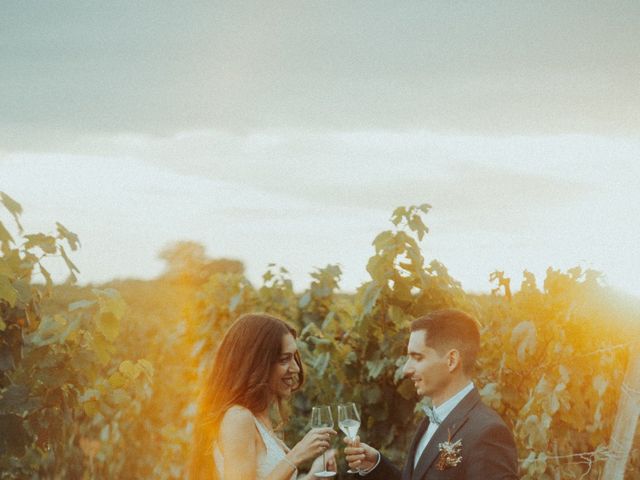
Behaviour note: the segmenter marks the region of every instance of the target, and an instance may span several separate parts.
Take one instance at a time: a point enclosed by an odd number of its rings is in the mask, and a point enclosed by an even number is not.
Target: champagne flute
[[[351,442],[355,442],[356,437],[361,424],[360,417],[356,405],[352,402],[338,405],[338,423],[341,430],[348,438]],[[357,473],[360,471],[349,469],[346,473]]]
[[[313,406],[312,411],[311,424],[312,428],[333,428],[334,423],[330,407],[325,405],[320,406]],[[323,478],[332,477],[336,475],[336,472],[327,470],[326,465],[326,459],[325,452],[323,452],[323,465],[324,471],[316,472],[315,476]]]

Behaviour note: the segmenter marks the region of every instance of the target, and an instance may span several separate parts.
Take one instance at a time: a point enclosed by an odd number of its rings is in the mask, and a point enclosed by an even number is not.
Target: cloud
[[[49,154],[8,153],[0,157],[0,167],[4,173],[1,188],[25,204],[25,224],[46,231],[58,220],[80,235],[84,246],[78,262],[86,279],[103,280],[116,276],[154,276],[162,267],[154,255],[171,240],[192,239],[207,245],[211,255],[239,258],[246,262],[252,279],[258,279],[268,262],[280,263],[291,270],[297,285],[304,285],[312,268],[340,262],[345,270],[344,285],[351,289],[367,278],[364,269],[374,235],[390,227],[389,216],[395,206],[429,202],[435,207],[425,220],[432,231],[423,243],[426,258],[440,258],[468,289],[488,289],[488,273],[498,268],[517,278],[525,268],[541,275],[547,267],[568,268],[577,264],[605,271],[613,284],[634,292],[638,227],[627,219],[640,216],[638,190],[640,140],[634,138],[579,136],[523,137],[456,136],[420,131],[409,132],[367,131],[310,133],[298,130],[271,130],[244,135],[202,130],[161,137],[146,135],[84,136],[65,150]]]
[[[397,205],[430,202],[453,222],[469,227],[504,229],[526,224],[534,214],[545,215],[551,209],[574,204],[612,188],[612,183],[630,176],[612,171],[603,177],[601,170],[607,164],[638,172],[634,159],[640,148],[638,140],[582,136],[524,137],[490,137],[436,134],[423,131],[404,132],[372,131],[334,132],[305,132],[297,130],[272,130],[243,135],[224,132],[202,130],[166,137],[123,135],[112,137],[87,137],[76,143],[71,152],[86,154],[97,152],[107,155],[136,158],[177,173],[230,182],[283,195],[305,204],[342,206],[388,212]]]
[[[1,22],[0,127],[11,149],[50,143],[60,136],[128,132],[166,135],[201,128],[242,133],[271,129],[336,130],[379,129],[386,130],[423,129],[443,132],[553,134],[559,133],[638,134],[640,54],[640,5],[636,2],[617,2],[615,6],[564,2],[554,5],[490,2],[460,4],[415,1],[396,5],[385,2],[324,2],[320,4],[280,1],[277,6],[253,2],[221,2],[168,4],[67,2],[63,5],[4,5]]]

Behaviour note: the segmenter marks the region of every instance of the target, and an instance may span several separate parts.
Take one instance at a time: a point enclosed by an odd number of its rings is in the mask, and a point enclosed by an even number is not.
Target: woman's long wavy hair
[[[244,314],[236,320],[226,332],[218,348],[211,370],[202,389],[194,430],[194,441],[188,477],[192,480],[219,480],[212,452],[213,442],[217,439],[221,421],[226,411],[233,405],[243,406],[255,414],[265,411],[273,397],[269,385],[270,376],[274,366],[281,356],[283,338],[287,333],[296,338],[296,331],[285,322],[275,317],[262,313]],[[300,387],[304,378],[301,360],[297,352],[294,358],[300,370],[294,391]],[[280,399],[277,399],[281,414],[284,418]]]

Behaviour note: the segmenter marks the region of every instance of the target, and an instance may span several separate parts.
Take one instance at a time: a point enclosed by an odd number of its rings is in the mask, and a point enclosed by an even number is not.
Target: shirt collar
[[[434,410],[438,418],[443,421],[468,393],[472,391],[474,387],[474,382],[469,382],[464,388],[437,407]]]

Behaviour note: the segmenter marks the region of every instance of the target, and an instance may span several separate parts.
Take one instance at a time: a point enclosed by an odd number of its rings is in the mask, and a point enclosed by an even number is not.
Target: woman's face
[[[298,381],[298,375],[300,369],[295,359],[295,355],[297,352],[297,346],[293,335],[286,333],[282,339],[282,343],[281,354],[272,368],[270,379],[270,383],[271,391],[275,394],[277,398],[287,398],[291,395],[292,391],[296,386]]]

